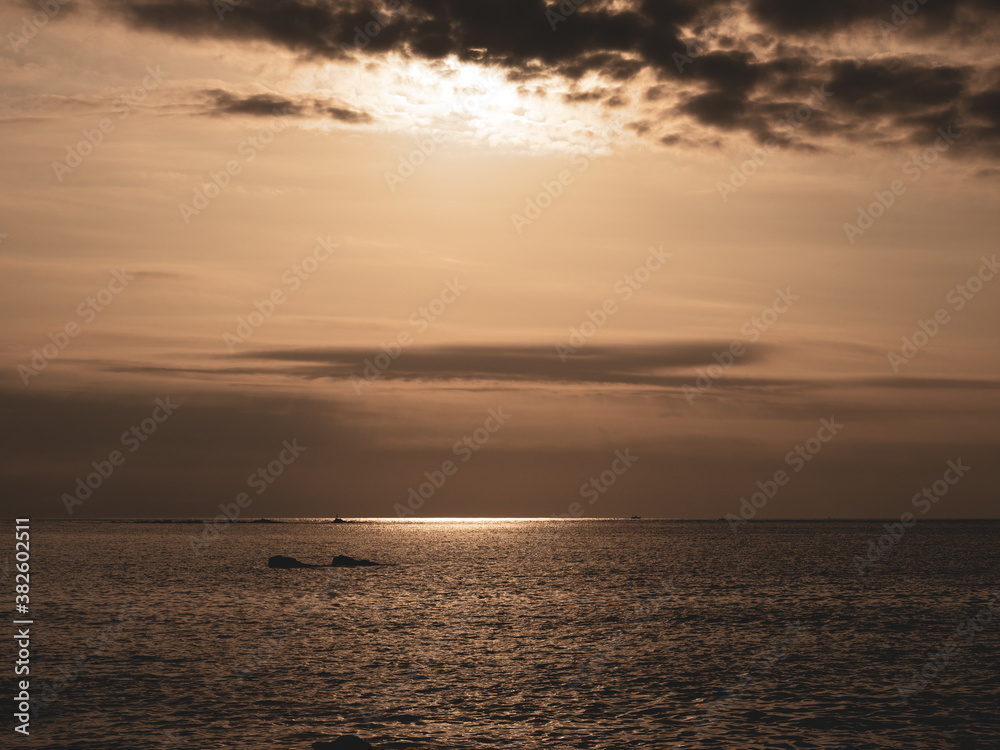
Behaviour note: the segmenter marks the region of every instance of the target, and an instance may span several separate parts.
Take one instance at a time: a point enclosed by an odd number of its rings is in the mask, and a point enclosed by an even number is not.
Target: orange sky
[[[1,12],[0,265],[3,283],[3,503],[9,512],[69,518],[64,496],[117,449],[125,459],[73,512],[72,516],[212,516],[293,438],[308,447],[246,511],[253,516],[396,516],[399,503],[449,459],[458,467],[415,516],[547,516],[581,502],[584,515],[719,518],[783,468],[793,474],[758,517],[897,517],[959,457],[973,468],[932,511],[936,517],[996,516],[998,392],[997,167],[1000,107],[995,40],[976,3],[927,7],[890,32],[878,24],[892,9],[783,14],[781,4],[752,2],[720,21],[725,5],[593,3],[552,27],[542,4],[516,2],[505,13],[415,2],[377,13],[386,27],[359,48],[354,28],[371,8],[349,3],[287,6],[284,16],[247,2],[218,19],[208,2],[114,3],[94,0],[69,6],[6,5]],[[628,448],[639,458],[591,505],[580,489]],[[121,439],[166,397],[181,405],[131,452]],[[830,418],[845,424],[798,472],[788,457]],[[459,446],[499,407],[513,415],[464,461]],[[667,50],[689,51],[680,70]]]

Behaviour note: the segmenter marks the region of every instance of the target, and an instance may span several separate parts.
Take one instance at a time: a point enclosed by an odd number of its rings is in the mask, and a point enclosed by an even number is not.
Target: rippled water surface
[[[106,522],[33,522],[32,530],[33,697],[49,701],[33,720],[30,740],[13,735],[19,748],[307,748],[318,738],[354,733],[382,748],[1000,748],[1000,585],[1000,523],[923,523],[912,529],[863,576],[853,562],[882,531],[880,523],[748,523],[735,535],[724,522],[535,521],[231,524],[199,557],[189,547],[197,525]],[[340,553],[389,563],[373,568],[272,570],[265,563],[277,553],[320,564]],[[950,647],[952,653],[925,671],[932,678],[914,683],[914,672]],[[916,689],[905,703],[899,689]]]

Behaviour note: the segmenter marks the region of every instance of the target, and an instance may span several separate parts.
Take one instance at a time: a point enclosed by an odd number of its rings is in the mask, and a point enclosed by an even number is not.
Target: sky
[[[429,0],[379,2],[151,0],[43,0],[0,7],[0,271],[2,512],[52,518],[159,517],[425,517],[901,518],[997,517],[1000,476],[997,231],[1000,170],[1000,9],[992,2],[605,1]]]

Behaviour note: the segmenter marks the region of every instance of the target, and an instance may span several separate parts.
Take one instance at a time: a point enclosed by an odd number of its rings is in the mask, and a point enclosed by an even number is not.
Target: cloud
[[[714,341],[601,346],[587,345],[562,361],[554,346],[519,345],[457,345],[405,349],[385,368],[383,350],[354,347],[252,350],[225,357],[220,361],[240,364],[216,364],[221,360],[213,358],[210,364],[179,366],[148,365],[124,361],[72,360],[111,372],[161,376],[196,375],[215,378],[277,375],[308,380],[349,380],[352,376],[363,377],[367,362],[379,362],[379,380],[464,382],[497,381],[510,385],[541,384],[654,387],[679,390],[686,385],[693,386],[700,372],[717,366],[720,353],[728,350],[732,342]],[[755,343],[713,382],[711,392],[715,396],[737,390],[766,391],[776,395],[828,390],[936,391],[950,393],[1000,390],[1000,379],[866,375],[847,378],[810,375],[787,377],[746,372],[746,366],[776,361],[780,348]],[[854,348],[860,357],[882,356],[881,350],[866,347]]]
[[[209,103],[206,113],[215,116],[243,115],[257,117],[289,116],[330,118],[348,124],[365,124],[373,121],[373,117],[366,112],[356,110],[339,103],[308,97],[289,98],[270,93],[242,95],[220,89],[213,89],[202,92],[208,97]]]
[[[992,89],[983,91],[971,97],[969,101],[969,107],[971,114],[984,120],[988,123],[989,127],[996,132],[1000,133],[1000,89]]]
[[[725,129],[732,129],[745,123],[748,106],[747,100],[742,97],[719,91],[713,91],[696,95],[688,99],[681,107],[682,111],[687,112],[703,123]]]
[[[850,108],[858,115],[898,115],[932,111],[955,104],[966,90],[971,71],[968,67],[945,65],[929,66],[896,58],[872,61],[844,60],[831,62],[829,86],[836,95],[840,108]]]
[[[242,97],[223,90],[213,90],[206,92],[214,99],[211,114],[224,115],[273,116],[277,114],[289,114],[296,115],[301,113],[303,109],[302,105],[294,103],[289,99],[271,94],[259,94]]]
[[[370,114],[341,107],[327,107],[322,109],[328,116],[338,121],[355,124],[360,123],[367,123],[373,121],[373,117]]]
[[[891,11],[889,7],[863,0],[841,0],[835,3],[805,3],[794,0],[757,0],[750,4],[752,15],[771,30],[786,33],[827,33],[845,28],[866,21],[870,22],[882,16],[888,16]]]
[[[602,346],[587,345],[562,361],[554,346],[522,345],[457,345],[405,349],[389,366],[381,369],[380,379],[406,381],[501,381],[512,385],[534,383],[592,385],[620,385],[677,387],[693,381],[695,368],[716,365],[715,354],[729,349],[731,342],[706,341],[700,342]],[[357,347],[324,347],[301,349],[252,350],[221,358],[223,362],[240,364],[218,364],[219,358],[212,358],[211,363],[165,366],[122,361],[82,360],[63,360],[111,372],[156,376],[198,376],[213,378],[280,375],[308,380],[329,379],[348,381],[352,376],[362,377],[368,362],[382,362],[387,355],[381,350]],[[773,350],[763,345],[756,345],[735,361],[737,367],[765,360]]]
[[[729,342],[699,342],[695,343],[618,346],[586,346],[563,362],[553,346],[499,346],[461,345],[408,350],[382,372],[382,378],[404,380],[499,380],[509,382],[533,382],[593,384],[656,385],[676,385],[677,378],[664,375],[663,370],[679,370],[714,364],[713,354],[728,349]],[[315,349],[257,351],[237,355],[240,359],[294,364],[285,371],[289,374],[310,378],[344,378],[363,374],[367,361],[374,361],[382,352],[356,348],[321,348]],[[756,361],[764,356],[765,349],[758,347],[739,358],[740,365]]]
[[[510,80],[545,82],[559,76],[571,86],[565,101],[586,106],[601,87],[578,91],[572,85],[589,75],[606,84],[638,87],[604,100],[605,109],[617,110],[645,94],[649,121],[660,123],[641,134],[668,147],[675,142],[705,142],[698,129],[746,135],[760,142],[774,136],[782,115],[810,102],[810,89],[825,84],[832,93],[829,115],[810,120],[810,127],[778,138],[813,151],[829,142],[892,146],[908,141],[923,142],[940,126],[970,127],[962,146],[994,148],[998,129],[996,90],[979,85],[983,72],[978,65],[949,63],[959,46],[989,48],[988,28],[1000,11],[993,1],[953,0],[923,4],[893,32],[935,41],[921,55],[887,47],[879,22],[891,23],[893,7],[861,0],[832,3],[802,3],[795,0],[690,0],[635,0],[618,3],[593,1],[566,15],[542,0],[414,0],[372,3],[321,0],[244,0],[221,18],[202,0],[94,0],[133,28],[196,40],[263,41],[298,53],[304,61],[333,60],[348,64],[391,53],[431,61],[452,55],[473,64],[504,70]],[[323,105],[259,93],[249,98],[217,100],[215,110],[222,114],[263,114],[276,104],[350,124],[370,122],[373,116],[339,104]],[[868,57],[846,59],[829,37],[842,30],[858,35],[857,49],[871,48]]]
[[[753,17],[774,32],[804,35],[828,34],[862,26],[876,27],[879,21],[892,24],[897,4],[873,2],[869,0],[841,0],[835,3],[805,3],[794,0],[753,0],[749,6]],[[948,34],[958,30],[969,31],[968,27],[973,18],[998,12],[996,3],[989,0],[922,0],[913,14],[906,13],[902,16],[908,33]]]

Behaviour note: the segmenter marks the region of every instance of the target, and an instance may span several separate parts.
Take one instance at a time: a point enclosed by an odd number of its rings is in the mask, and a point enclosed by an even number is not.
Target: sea
[[[880,521],[772,522],[678,521],[647,519],[356,519],[351,524],[312,519],[270,519],[274,522],[219,523],[209,535],[203,522],[32,520],[30,544],[30,735],[13,732],[13,624],[4,640],[5,748],[307,750],[315,742],[353,733],[379,748],[487,749],[492,748],[895,748],[935,750],[1000,747],[1000,522],[921,521],[906,530]],[[274,554],[322,565],[341,554],[381,563],[373,567],[272,569],[266,563]],[[13,523],[3,522],[2,578],[13,602]]]

